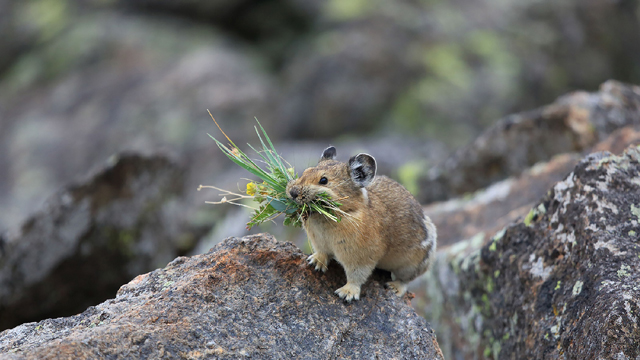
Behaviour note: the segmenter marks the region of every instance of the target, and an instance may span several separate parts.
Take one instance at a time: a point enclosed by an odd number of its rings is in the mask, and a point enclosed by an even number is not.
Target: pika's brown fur
[[[318,194],[325,193],[342,204],[339,209],[346,213],[339,222],[335,222],[318,213],[311,213],[304,221],[304,227],[315,252],[308,257],[308,262],[318,270],[326,271],[331,258],[335,259],[344,267],[347,277],[347,284],[336,291],[339,296],[347,301],[359,299],[361,286],[376,267],[392,272],[392,281],[386,285],[400,296],[405,293],[408,283],[429,269],[436,247],[436,229],[415,198],[400,184],[384,176],[376,176],[376,160],[368,154],[359,154],[353,157],[347,163],[335,161],[336,151],[334,147],[328,147],[324,152],[317,166],[305,170],[300,178],[291,181],[287,187],[286,194],[300,205],[314,200]]]

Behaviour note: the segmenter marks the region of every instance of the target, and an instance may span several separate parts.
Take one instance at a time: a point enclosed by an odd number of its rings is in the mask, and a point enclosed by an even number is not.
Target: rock
[[[112,297],[120,286],[142,272],[157,268],[179,254],[189,250],[181,241],[196,236],[181,227],[181,214],[175,211],[180,208],[176,199],[182,192],[184,178],[182,167],[162,156],[147,157],[134,154],[122,154],[111,159],[107,165],[82,182],[64,188],[51,197],[44,208],[27,219],[18,232],[6,234],[0,241],[0,330],[26,322],[51,317],[75,314],[89,306]]]
[[[640,87],[622,84],[614,81],[608,81],[601,86],[600,92],[596,93],[575,92],[560,98],[553,104],[528,112],[508,116],[490,128],[468,146],[459,150],[451,157],[422,176],[419,181],[421,192],[417,197],[424,203],[442,200],[478,190],[498,181],[519,173],[540,161],[546,161],[556,154],[583,151],[590,148],[616,129],[629,125],[640,125]]]
[[[154,358],[311,358],[400,358],[443,359],[432,330],[424,319],[415,314],[405,299],[399,298],[383,287],[382,281],[388,278],[388,274],[377,273],[363,288],[364,297],[359,301],[347,305],[332,293],[345,280],[342,268],[334,263],[326,274],[316,272],[306,264],[305,255],[291,243],[279,243],[271,236],[262,234],[243,238],[230,238],[213,248],[209,253],[188,258],[180,256],[164,268],[142,275],[120,288],[116,297],[75,316],[25,324],[0,333],[0,353],[12,359],[31,358]]]
[[[193,23],[200,23],[218,28],[233,37],[235,41],[243,41],[269,59],[275,67],[279,65],[293,43],[306,34],[317,16],[322,0],[305,1],[297,0],[278,0],[265,2],[258,0],[220,0],[206,1],[196,0],[182,1],[160,0],[119,0],[107,2],[96,0],[88,0],[98,8],[118,8],[144,16],[150,14],[187,19]]]
[[[432,219],[438,230],[438,246],[442,247],[475,237],[483,243],[488,240],[500,230],[520,217],[524,217],[540,198],[559,181],[565,178],[580,160],[581,156],[576,153],[568,153],[554,156],[550,161],[541,162],[526,170],[522,174],[505,179],[477,192],[472,195],[431,204],[425,207],[425,213]],[[631,127],[625,127],[615,131],[604,140],[593,147],[592,151],[608,151],[617,155],[621,154],[626,147],[633,145],[640,145],[640,132]]]
[[[355,21],[342,23],[338,26],[326,26],[319,30],[319,35],[311,41],[304,43],[283,69],[285,86],[280,108],[280,117],[290,131],[298,137],[326,139],[348,133],[357,133],[359,137],[380,126],[385,114],[398,95],[411,84],[417,73],[416,62],[406,56],[412,43],[420,34],[384,16],[373,16]]]
[[[565,356],[580,359],[605,358],[623,358],[634,359],[640,356],[640,318],[640,243],[640,146],[631,146],[620,157],[606,152],[589,155],[563,181],[559,182],[532,208],[524,219],[508,226],[485,245],[480,241],[467,240],[442,250],[439,254],[433,277],[429,282],[435,303],[431,305],[434,326],[450,336],[440,343],[446,354],[455,359],[488,358],[559,358]]]
[[[575,166],[581,158],[577,153],[556,155],[551,161],[537,164],[516,177],[512,177],[496,183],[485,189],[479,191],[469,198],[457,198],[444,202],[434,203],[424,208],[426,214],[432,219],[438,230],[438,246],[442,247],[475,237],[477,241],[484,243],[500,230],[519,218],[526,215],[534,204],[556,183],[564,178]]]
[[[36,39],[33,29],[27,25],[26,18],[19,15],[24,14],[24,5],[18,1],[12,0],[0,0],[0,33],[4,34],[0,39],[0,46],[3,50],[0,55],[0,74],[4,73],[20,55],[34,44]]]
[[[273,89],[269,76],[260,71],[255,57],[251,58],[237,46],[226,43],[216,32],[202,26],[185,24],[175,20],[138,17],[116,12],[103,11],[88,13],[69,23],[68,28],[21,59],[15,71],[27,66],[35,78],[17,90],[11,90],[7,80],[0,85],[0,165],[3,169],[0,186],[0,228],[8,228],[18,224],[41,203],[42,199],[114,153],[132,151],[149,154],[162,151],[187,160],[186,181],[189,185],[185,196],[195,198],[197,185],[231,164],[206,134],[221,136],[207,112],[208,108],[235,142],[242,144],[248,138],[254,139],[255,116],[262,120],[266,129],[276,138],[278,133],[273,128],[269,110]]]
[[[608,151],[614,154],[618,155],[622,153],[624,149],[631,145],[640,145],[640,129],[635,129],[632,127],[625,127],[615,131],[607,138],[603,141],[597,144],[592,150],[593,152]]]
[[[421,3],[408,14],[403,14],[402,9],[408,7],[405,1],[396,1],[393,6],[343,6],[349,10],[355,8],[365,13],[381,9],[404,16],[397,16],[393,19],[407,28],[424,23],[418,42],[411,47],[410,55],[420,60],[423,70],[397,100],[386,118],[399,127],[408,128],[410,134],[420,134],[460,146],[466,145],[500,117],[525,109],[531,109],[550,103],[559,95],[577,89],[595,89],[605,79],[613,79],[636,84],[640,83],[640,42],[635,41],[636,34],[640,33],[640,23],[635,15],[640,9],[638,1],[570,0],[561,2],[545,0],[524,3],[516,0],[509,0],[498,3],[488,1],[458,0],[454,2],[437,0]]]

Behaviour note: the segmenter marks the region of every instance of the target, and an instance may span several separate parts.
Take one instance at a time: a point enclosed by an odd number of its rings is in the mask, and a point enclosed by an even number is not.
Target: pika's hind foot
[[[386,283],[386,287],[390,289],[397,295],[401,297],[402,296],[406,293],[407,289],[407,285],[404,283],[400,281],[391,281]]]
[[[361,292],[360,286],[352,284],[353,283],[347,283],[346,285],[336,290],[335,293],[341,298],[348,302],[350,302],[353,300],[359,300],[360,296],[360,290]]]
[[[315,266],[315,270],[318,271],[326,272],[328,268],[328,266],[330,259],[328,255],[327,254],[319,253],[316,252],[308,257],[307,261],[311,266]]]

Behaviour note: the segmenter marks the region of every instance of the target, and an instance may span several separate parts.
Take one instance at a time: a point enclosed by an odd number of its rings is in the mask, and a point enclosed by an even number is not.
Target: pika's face
[[[305,170],[300,178],[290,181],[287,186],[286,190],[287,196],[300,205],[314,201],[320,193],[325,193],[333,199],[338,199],[345,196],[345,188],[349,187],[350,180],[346,164],[333,160],[323,160],[316,167],[312,167]]]
[[[351,158],[348,163],[336,161],[336,150],[333,146],[325,149],[317,166],[306,169],[300,178],[290,181],[286,189],[286,195],[300,205],[315,201],[319,194],[326,193],[330,198],[343,204],[342,210],[347,211],[358,206],[363,199],[362,189],[372,182],[376,171],[375,159],[368,154],[359,154]]]

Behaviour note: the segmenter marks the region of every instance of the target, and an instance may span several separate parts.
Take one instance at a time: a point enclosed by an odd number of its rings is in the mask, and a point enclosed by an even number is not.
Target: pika
[[[306,169],[300,177],[289,182],[286,188],[287,196],[300,205],[313,201],[318,194],[325,193],[342,204],[339,209],[346,213],[339,222],[333,221],[314,211],[303,219],[303,225],[314,251],[307,260],[316,270],[325,272],[331,259],[337,260],[345,270],[348,283],[334,292],[345,301],[359,300],[362,286],[376,267],[391,272],[392,281],[385,284],[399,296],[405,294],[408,283],[424,273],[430,268],[436,247],[436,229],[429,217],[425,215],[418,201],[400,184],[385,176],[376,176],[376,161],[372,155],[361,153],[350,158],[348,163],[336,161],[336,148],[331,146],[324,150],[317,166]]]

